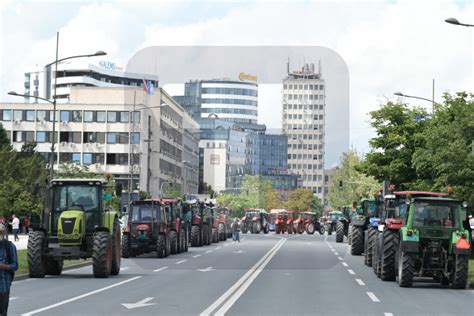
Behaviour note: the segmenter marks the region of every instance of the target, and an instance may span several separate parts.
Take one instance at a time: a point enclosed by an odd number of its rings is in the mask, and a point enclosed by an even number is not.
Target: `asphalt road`
[[[119,276],[102,279],[93,279],[91,267],[65,271],[61,276],[42,279],[31,279],[15,282],[12,287],[9,315],[213,315],[443,315],[472,315],[474,310],[474,290],[453,290],[428,283],[417,283],[410,289],[399,288],[395,282],[382,282],[363,263],[363,257],[350,256],[347,244],[335,244],[334,236],[306,235],[247,235],[241,237],[242,243],[224,242],[201,248],[190,248],[189,252],[158,260],[152,255],[122,260],[122,270]]]

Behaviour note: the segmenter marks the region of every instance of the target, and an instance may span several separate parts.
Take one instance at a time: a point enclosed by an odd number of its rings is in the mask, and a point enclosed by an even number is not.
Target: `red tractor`
[[[133,257],[149,252],[156,251],[158,258],[167,257],[171,252],[170,234],[171,228],[164,208],[159,199],[145,199],[131,202],[128,214],[128,223],[124,230],[122,237],[122,255],[124,258]]]
[[[307,234],[314,234],[315,231],[318,231],[321,235],[325,233],[324,225],[320,225],[320,224],[317,219],[317,214],[313,212],[301,212],[299,218],[295,220],[295,228],[297,233],[302,234],[305,230]]]
[[[187,221],[188,219],[191,227],[189,237],[190,242],[192,247],[200,247],[204,245],[209,245],[212,241],[212,226],[213,224],[212,211],[210,206],[205,204],[205,203],[194,200],[193,201],[189,201],[184,205]]]
[[[283,234],[287,231],[288,211],[284,209],[283,209],[276,210],[275,228],[276,235],[281,233]]]
[[[175,254],[188,251],[188,237],[187,226],[184,219],[182,211],[181,203],[174,199],[161,199],[160,202],[165,211],[169,225],[170,229],[169,235],[170,239],[170,253]]]
[[[296,215],[294,211],[288,211],[287,214],[288,212],[286,223],[287,229],[286,229],[289,235],[290,234],[297,233],[294,223]]]
[[[224,241],[232,235],[230,227],[232,222],[231,214],[231,210],[229,208],[225,207],[219,207],[221,208],[216,208],[216,215],[218,222],[218,236],[220,241]]]

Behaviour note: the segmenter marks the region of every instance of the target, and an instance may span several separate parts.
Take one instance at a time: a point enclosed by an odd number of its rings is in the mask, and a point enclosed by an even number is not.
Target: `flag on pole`
[[[154,86],[152,81],[147,80],[143,79],[143,86],[144,90],[148,95],[152,95],[154,91]]]

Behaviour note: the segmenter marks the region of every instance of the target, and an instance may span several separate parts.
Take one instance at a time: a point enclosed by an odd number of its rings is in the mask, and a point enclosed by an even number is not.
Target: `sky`
[[[23,1],[1,0],[0,8],[0,102],[17,101],[6,95],[10,90],[23,91],[23,73],[36,70],[54,59],[56,32],[60,32],[60,57],[103,50],[108,52],[107,59],[126,66],[137,52],[152,46],[185,45],[196,46],[318,46],[330,48],[343,59],[349,71],[349,105],[350,111],[349,144],[361,153],[370,151],[368,140],[375,135],[370,127],[368,113],[389,100],[398,100],[392,92],[401,91],[407,94],[431,98],[433,78],[435,81],[435,100],[440,102],[444,92],[471,91],[474,84],[474,29],[446,24],[443,19],[454,17],[463,22],[474,24],[474,1],[423,0],[361,1],[181,1]],[[281,125],[281,112],[270,110],[278,102],[279,87],[262,85],[259,90],[259,121],[273,128]],[[296,66],[304,61],[317,62],[318,56],[306,56],[301,60],[291,61]],[[429,103],[404,99],[411,104],[430,107]],[[179,87],[169,87],[170,93],[179,92]]]

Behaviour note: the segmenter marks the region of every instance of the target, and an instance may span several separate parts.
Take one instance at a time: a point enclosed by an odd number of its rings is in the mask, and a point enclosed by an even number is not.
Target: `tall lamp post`
[[[444,22],[451,24],[461,26],[470,27],[474,27],[474,24],[467,24],[459,22],[456,18],[448,18],[444,20],[446,21]]]
[[[432,103],[432,114],[434,114],[434,106],[436,105],[440,106],[440,104],[434,101],[434,99],[432,100],[422,97],[408,95],[404,94],[401,92],[395,92],[394,95],[402,97],[411,98],[427,101]]]
[[[53,180],[55,157],[54,159],[55,151],[55,138],[56,112],[56,103],[57,97],[56,93],[57,89],[57,69],[58,63],[68,60],[77,58],[92,57],[103,56],[107,54],[103,51],[98,51],[92,54],[85,54],[72,56],[59,59],[58,58],[59,36],[59,32],[57,32],[56,55],[55,61],[51,62],[44,67],[48,68],[54,64],[55,66],[55,71],[54,90],[53,101],[44,98],[38,97],[34,97],[52,104],[53,106],[52,134],[51,145],[50,170],[50,179]],[[8,93],[10,95],[24,97],[32,97],[29,95],[23,94],[19,94],[13,91]]]

